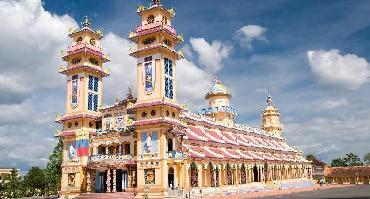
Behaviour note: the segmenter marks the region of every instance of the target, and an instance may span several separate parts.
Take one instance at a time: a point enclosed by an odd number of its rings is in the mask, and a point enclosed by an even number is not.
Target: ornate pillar
[[[97,155],[98,151],[98,149],[95,145],[93,148],[93,155]]]
[[[112,192],[116,192],[116,169],[113,169],[113,188]]]
[[[96,175],[96,171],[95,170],[91,170],[90,179],[91,177],[91,192],[95,192],[95,187]]]
[[[110,173],[110,169],[108,169],[107,172],[107,180],[106,178],[107,191],[108,193],[111,192],[111,184],[110,179],[111,181]]]
[[[198,167],[198,185],[199,187],[203,187],[203,169],[201,164],[196,166]]]
[[[86,176],[86,182],[87,188],[86,186],[86,190],[89,194],[91,191],[91,180],[90,171],[91,170],[87,169]]]

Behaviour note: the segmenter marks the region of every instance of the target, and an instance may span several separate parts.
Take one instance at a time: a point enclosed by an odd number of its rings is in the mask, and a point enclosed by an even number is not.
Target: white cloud
[[[253,48],[252,43],[255,40],[260,40],[267,41],[266,36],[265,38],[265,33],[267,30],[266,28],[256,25],[246,25],[236,31],[236,35],[237,37],[240,41],[241,46],[251,49]]]
[[[204,97],[206,93],[209,89],[211,85],[210,83],[212,78],[211,75],[198,67],[192,62],[184,59],[177,62],[177,85],[178,101],[189,105],[189,109],[194,111],[199,110],[206,105]]]
[[[205,70],[210,73],[216,73],[221,70],[223,66],[223,62],[229,55],[232,49],[233,48],[229,45],[216,40],[217,41],[213,41],[211,45],[203,38],[190,38],[190,43],[193,49],[198,53],[199,57],[199,62],[203,65],[205,66]]]
[[[56,94],[64,91],[65,78],[57,72],[62,61],[60,59],[60,50],[65,49],[70,42],[68,35],[68,29],[71,27],[76,27],[77,23],[68,15],[59,16],[45,11],[40,0],[20,0],[18,1],[0,1],[0,22],[1,26],[0,37],[0,91],[3,95],[0,95],[0,166],[15,166],[22,169],[25,169],[33,165],[37,165],[42,166],[48,156],[48,154],[53,148],[54,143],[49,139],[53,137],[54,131],[56,126],[53,121],[54,115],[58,106],[47,106],[57,101],[63,108],[64,98],[58,98],[59,94]],[[30,145],[26,151],[20,146]],[[52,89],[53,94],[47,89]]]
[[[103,96],[104,104],[107,105],[114,102],[117,97],[126,97],[129,85],[136,90],[136,59],[128,55],[128,50],[130,46],[130,42],[126,39],[120,37],[113,33],[108,33],[103,39],[101,44],[103,49],[110,55],[111,61],[106,64],[105,63],[105,67],[109,67],[111,75],[105,78],[103,84]]]
[[[344,98],[340,98],[342,99],[327,100],[323,102],[319,105],[319,108],[322,110],[327,110],[336,108],[346,106],[349,104],[348,100]]]
[[[325,85],[333,86],[342,88],[351,89],[356,89],[365,83],[368,82],[368,78],[370,73],[369,67],[369,63],[365,59],[358,56],[354,54],[349,54],[341,55],[339,49],[331,49],[333,50],[326,51],[322,50],[318,51],[308,51],[307,54],[308,62],[314,75],[316,76],[319,82]]]
[[[127,91],[127,87],[131,86],[136,90],[136,59],[128,55],[128,51],[130,43],[127,39],[119,37],[113,33],[108,33],[102,41],[102,46],[111,57],[111,61],[105,65],[110,68],[111,75],[104,80],[103,91],[104,104],[108,105],[113,102],[117,96],[124,97]],[[183,59],[177,62],[177,72],[176,76],[177,80],[177,90],[178,96],[177,98],[179,102],[188,104],[190,109],[197,110],[203,107],[205,101],[204,96],[210,86],[211,75],[210,75],[202,69],[198,67],[192,62],[186,59]],[[196,88],[193,86],[196,85]]]

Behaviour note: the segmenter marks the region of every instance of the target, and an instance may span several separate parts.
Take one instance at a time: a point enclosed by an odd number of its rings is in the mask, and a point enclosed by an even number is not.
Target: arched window
[[[155,17],[153,15],[149,15],[151,16],[148,16],[147,21],[148,24],[154,23]]]
[[[167,150],[168,152],[173,151],[173,143],[172,138],[168,138],[167,143]]]
[[[193,161],[190,166],[190,177],[191,187],[198,187],[198,168],[197,166]]]

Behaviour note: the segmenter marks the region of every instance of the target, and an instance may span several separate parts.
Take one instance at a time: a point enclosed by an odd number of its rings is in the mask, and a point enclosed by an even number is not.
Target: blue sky
[[[348,152],[355,152],[362,158],[365,153],[370,152],[370,134],[369,130],[370,124],[369,86],[370,34],[370,1],[291,1],[285,0],[263,1],[232,0],[228,1],[204,0],[200,1],[192,0],[163,0],[163,5],[176,8],[174,23],[178,33],[183,33],[186,41],[179,48],[185,49],[186,59],[177,63],[179,103],[188,103],[194,111],[206,106],[204,95],[212,82],[212,78],[217,74],[230,89],[233,95],[232,103],[239,111],[238,122],[257,127],[260,123],[260,112],[265,107],[266,87],[270,88],[274,105],[280,109],[285,136],[289,144],[302,149],[306,153],[312,153],[327,162]],[[53,122],[55,114],[64,112],[65,94],[65,78],[57,73],[59,66],[63,64],[59,57],[59,51],[66,48],[70,41],[67,35],[68,27],[77,27],[85,14],[92,19],[93,27],[102,29],[105,34],[102,45],[111,56],[112,62],[107,65],[113,74],[104,81],[104,105],[108,105],[114,101],[117,95],[123,97],[129,85],[135,85],[135,61],[126,54],[130,44],[127,38],[130,30],[134,30],[139,21],[136,9],[139,4],[148,4],[147,0],[104,1],[96,0],[85,1],[51,0],[0,1],[0,22],[4,28],[1,32],[0,51],[0,90],[3,94],[0,98],[0,167],[18,167],[25,170],[34,165],[44,165],[55,143],[54,131],[60,127]]]

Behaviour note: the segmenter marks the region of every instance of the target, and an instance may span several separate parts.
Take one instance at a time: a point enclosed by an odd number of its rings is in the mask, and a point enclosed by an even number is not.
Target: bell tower
[[[267,106],[262,112],[262,129],[269,132],[274,135],[280,137],[281,137],[282,125],[281,127],[280,119],[280,115],[279,110],[272,105],[272,99],[270,95],[268,95],[266,102],[267,102]]]
[[[66,62],[66,66],[61,66],[59,73],[66,75],[66,109],[63,116],[57,116],[56,122],[63,124],[63,130],[58,132],[55,136],[60,137],[63,141],[63,155],[62,172],[61,193],[64,195],[74,195],[84,191],[86,168],[89,155],[89,139],[91,135],[96,133],[96,129],[98,125],[97,120],[101,115],[99,111],[102,101],[102,79],[110,74],[108,70],[103,68],[103,64],[109,61],[108,56],[104,54],[103,50],[100,46],[100,41],[104,34],[99,30],[94,30],[90,28],[91,23],[86,16],[82,23],[81,29],[70,29],[71,44],[66,51],[61,51],[61,59]]]
[[[183,57],[183,53],[176,51],[176,46],[184,41],[182,35],[176,35],[176,31],[172,24],[172,20],[175,15],[174,9],[168,9],[163,6],[159,0],[152,0],[148,7],[142,6],[138,7],[137,12],[140,17],[140,25],[137,26],[136,31],[130,33],[129,39],[136,44],[136,48],[129,48],[129,54],[137,59],[137,102],[131,108],[135,110],[136,120],[132,124],[135,128],[138,140],[137,143],[137,189],[139,193],[144,194],[144,188],[149,189],[150,195],[160,197],[166,195],[169,186],[168,173],[174,169],[174,174],[178,173],[178,169],[170,168],[166,152],[167,144],[167,135],[174,127],[182,125],[179,119],[179,113],[182,108],[177,104],[176,79],[176,61]]]

